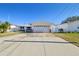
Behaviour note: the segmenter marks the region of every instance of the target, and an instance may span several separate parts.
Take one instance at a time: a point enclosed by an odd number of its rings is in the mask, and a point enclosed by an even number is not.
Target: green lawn
[[[0,33],[0,37],[9,36],[19,34],[21,32],[8,32],[4,33]]]
[[[70,42],[78,42],[76,43],[71,43],[79,47],[79,33],[54,33],[55,35],[64,39]]]

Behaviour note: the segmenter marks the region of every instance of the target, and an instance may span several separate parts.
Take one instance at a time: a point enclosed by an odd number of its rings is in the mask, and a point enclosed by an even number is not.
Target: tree
[[[9,28],[10,30],[10,26],[11,24],[10,23],[6,21],[7,22],[2,22],[4,23],[0,24],[0,32],[3,33],[7,31]]]
[[[0,24],[0,31],[1,33],[3,29],[2,28],[2,24]]]
[[[10,29],[10,25],[12,25],[10,23],[6,21],[5,23],[7,27],[7,29]]]

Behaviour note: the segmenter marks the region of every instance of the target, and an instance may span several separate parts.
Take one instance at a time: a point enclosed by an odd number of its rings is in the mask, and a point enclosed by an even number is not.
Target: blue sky
[[[19,3],[15,4],[8,3],[10,4],[6,3],[8,4],[0,4],[0,21],[8,21],[13,24],[25,24],[34,22],[38,22],[41,21],[39,22],[44,21],[42,22],[46,21],[44,22],[50,22],[55,24],[59,24],[68,17],[73,16],[79,16],[79,4],[73,4],[75,3],[69,4],[65,3],[61,4],[63,3],[28,3],[22,4],[20,3],[18,4]]]

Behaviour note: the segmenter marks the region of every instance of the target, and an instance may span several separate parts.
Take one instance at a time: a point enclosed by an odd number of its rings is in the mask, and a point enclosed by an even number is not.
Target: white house
[[[59,29],[62,29],[63,32],[79,32],[79,20],[75,20],[73,21],[69,21],[65,23],[61,24],[57,26],[59,33],[61,30]]]
[[[23,25],[19,26],[19,30],[22,31],[26,32],[29,31],[33,30],[31,31],[37,33],[35,32],[39,33],[37,32],[43,32],[41,33],[45,32],[45,33],[49,32],[53,32],[54,31],[55,33],[55,26],[53,24],[46,22],[33,22],[35,23]]]
[[[73,32],[79,32],[79,20],[76,20],[72,22],[68,22],[68,31]]]
[[[14,32],[18,31],[18,26],[16,25],[12,25],[14,24],[10,25],[10,29],[7,30],[7,32]]]

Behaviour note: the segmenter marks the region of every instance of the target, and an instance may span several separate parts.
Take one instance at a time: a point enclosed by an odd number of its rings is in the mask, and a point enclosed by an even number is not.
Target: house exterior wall
[[[77,19],[77,21],[65,23],[60,25],[58,25],[58,29],[61,29],[62,28],[64,32],[79,32],[79,27],[78,29],[79,25],[79,21]]]
[[[68,28],[70,32],[79,32],[79,21],[76,21],[68,23]]]
[[[59,29],[63,29],[64,32],[68,32],[68,24],[67,23],[63,23],[65,24],[58,25],[58,32],[59,30]]]
[[[53,25],[51,25],[51,32],[58,32],[57,26]]]
[[[11,24],[10,29],[7,30],[7,32],[14,32],[18,31],[18,27],[16,25],[12,25]]]

